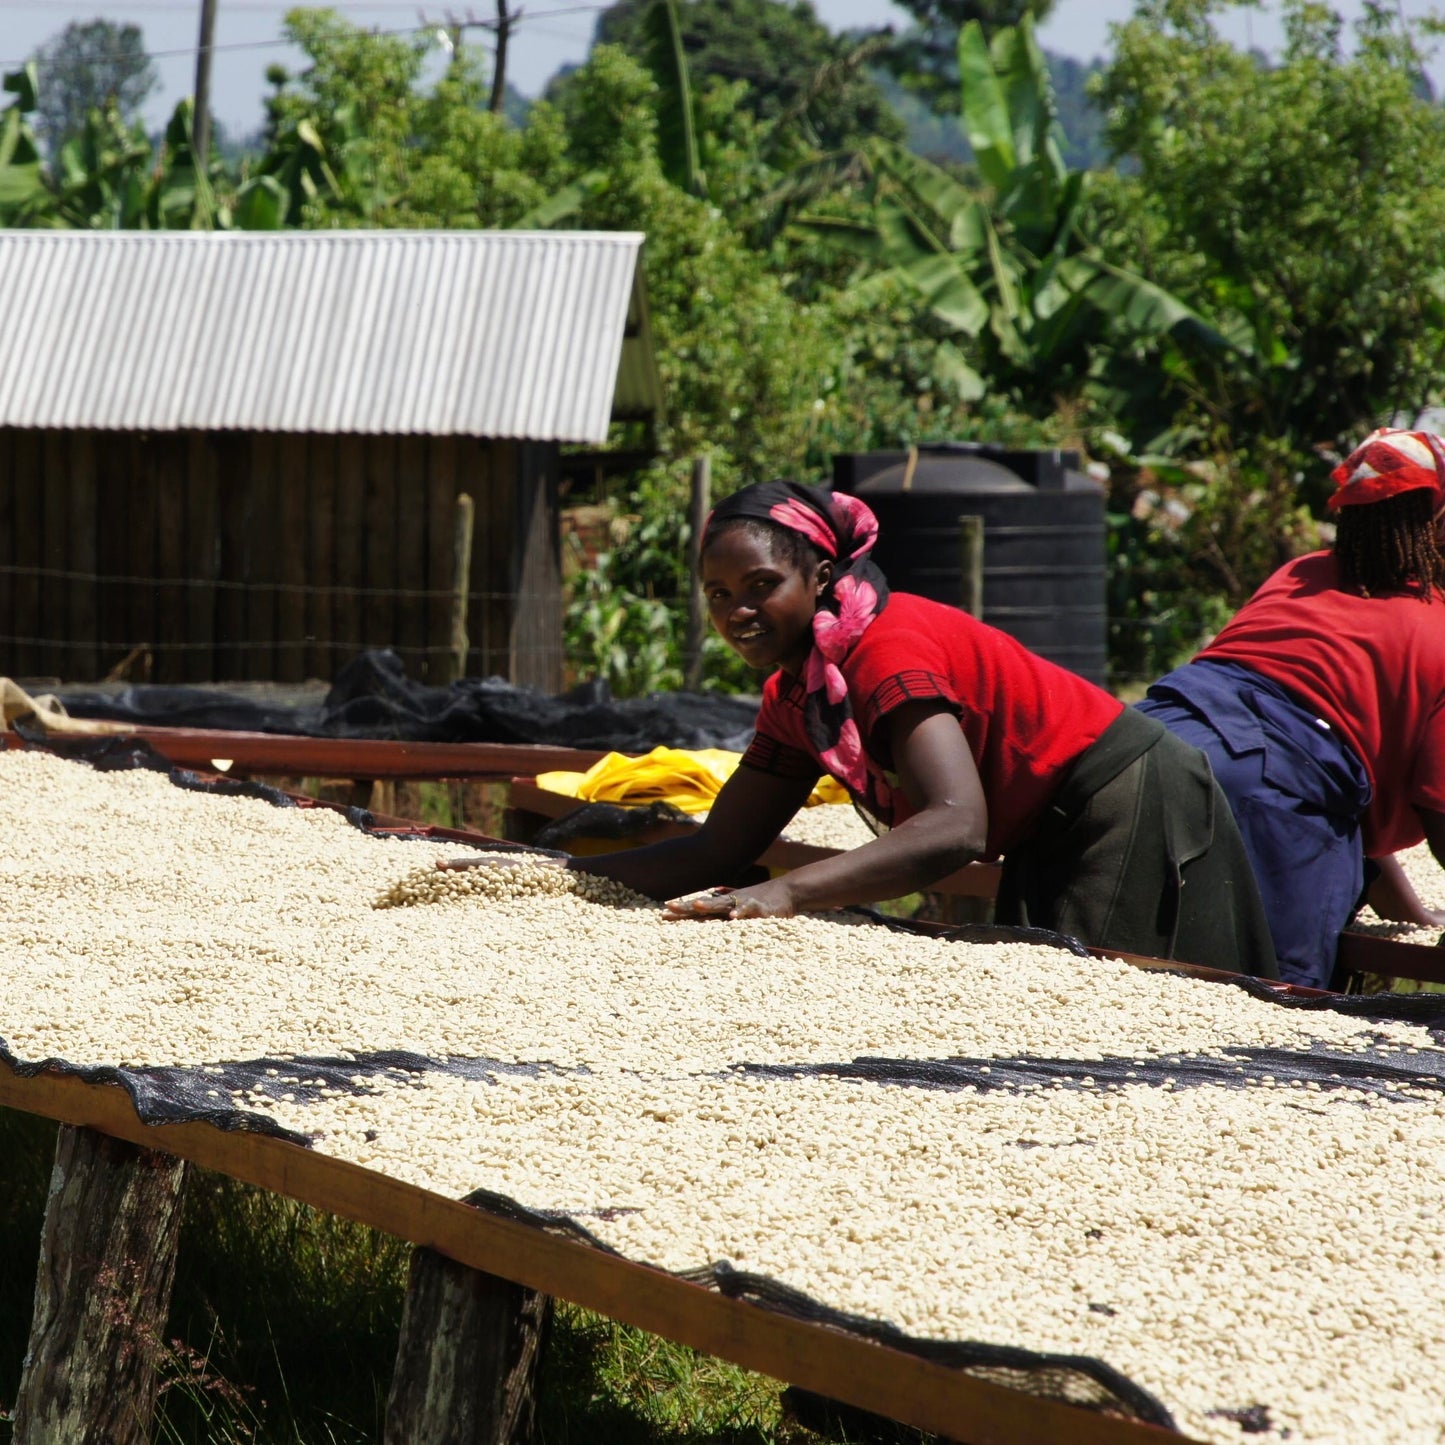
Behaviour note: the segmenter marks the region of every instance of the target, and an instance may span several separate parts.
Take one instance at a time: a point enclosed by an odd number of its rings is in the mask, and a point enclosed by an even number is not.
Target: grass
[[[389,1236],[200,1169],[191,1170],[153,1439],[159,1445],[364,1445],[379,1441],[398,1334],[410,1247]],[[558,1301],[540,1383],[539,1445],[821,1445],[849,1438],[842,1430],[819,1435],[786,1418],[779,1382]],[[57,1129],[54,1123],[0,1109],[0,1157],[6,1161],[0,1192],[0,1445],[11,1439],[3,1409],[15,1400],[30,1321],[39,1238]]]

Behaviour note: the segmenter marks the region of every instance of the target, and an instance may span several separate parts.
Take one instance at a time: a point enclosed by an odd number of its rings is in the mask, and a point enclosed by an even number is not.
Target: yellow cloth
[[[611,752],[585,772],[555,771],[537,774],[536,785],[549,791],[589,801],[602,801],[635,806],[663,801],[690,815],[709,811],[721,787],[741,761],[740,753],[718,749],[689,751],[659,746],[641,758]],[[846,790],[831,777],[823,777],[808,799],[808,804],[848,802]]]

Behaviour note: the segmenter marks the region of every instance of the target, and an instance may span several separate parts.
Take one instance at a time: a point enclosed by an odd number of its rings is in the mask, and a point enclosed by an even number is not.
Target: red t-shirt
[[[869,626],[841,666],[870,772],[886,781],[893,795],[892,825],[913,812],[894,775],[884,719],[903,703],[920,699],[942,699],[957,716],[980,774],[988,810],[987,857],[996,858],[1027,836],[1059,784],[1064,768],[1095,742],[1124,709],[1122,704],[1094,684],[1036,655],[1004,633],[979,622],[960,610],[909,594],[893,592],[883,612]],[[747,765],[783,775],[816,777],[826,771],[808,740],[804,723],[804,689],[801,681],[780,670],[765,685],[755,740],[742,761]]]
[[[1337,589],[1337,565],[1331,553],[1314,553],[1287,564],[1268,580],[1200,656],[1244,665],[1281,685],[1321,717],[1353,748],[1369,775],[1374,797],[1361,823],[1365,853],[1378,857],[1418,843],[1425,836],[1415,807],[1445,813],[1445,600],[1398,594],[1368,598]]]

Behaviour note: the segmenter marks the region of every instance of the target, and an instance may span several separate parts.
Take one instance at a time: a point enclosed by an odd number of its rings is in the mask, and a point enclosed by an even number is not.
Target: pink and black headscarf
[[[878,536],[878,521],[869,507],[857,498],[824,488],[783,481],[771,481],[746,486],[718,503],[703,529],[702,546],[726,523],[743,520],[768,522],[800,535],[833,564],[831,582],[820,598],[813,622],[814,645],[801,676],[806,692],[804,714],[807,733],[826,769],[861,799],[870,793],[860,734],[850,706],[846,684],[840,666],[888,601],[889,591],[885,577],[869,556]]]

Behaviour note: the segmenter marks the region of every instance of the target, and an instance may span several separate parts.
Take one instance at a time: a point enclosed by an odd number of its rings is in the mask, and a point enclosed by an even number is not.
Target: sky
[[[161,82],[145,110],[148,126],[159,127],[193,86],[200,2],[189,0],[0,0],[0,64],[9,71],[68,23],[99,18],[140,26]],[[218,0],[212,84],[212,112],[232,136],[248,135],[261,125],[266,66],[277,62],[296,69],[303,57],[278,41],[282,17],[295,0]],[[586,57],[601,0],[515,0],[509,8],[525,12],[509,49],[510,80],[523,94],[535,96],[560,66]],[[1129,18],[1134,0],[1060,0],[1039,34],[1045,48],[1086,61],[1109,52],[1109,25]],[[494,16],[494,0],[411,0],[332,0],[332,6],[352,21],[379,30],[413,30],[444,22],[449,12],[462,19]],[[813,0],[819,15],[833,29],[908,23],[908,14],[885,0]],[[1259,10],[1234,12],[1219,23],[1221,31],[1236,44],[1273,49],[1281,41],[1276,3],[1264,0]],[[1406,15],[1422,16],[1432,8],[1432,0],[1396,0]],[[1336,0],[1347,19],[1359,14],[1363,0]],[[1431,68],[1440,90],[1445,68],[1438,60]]]

